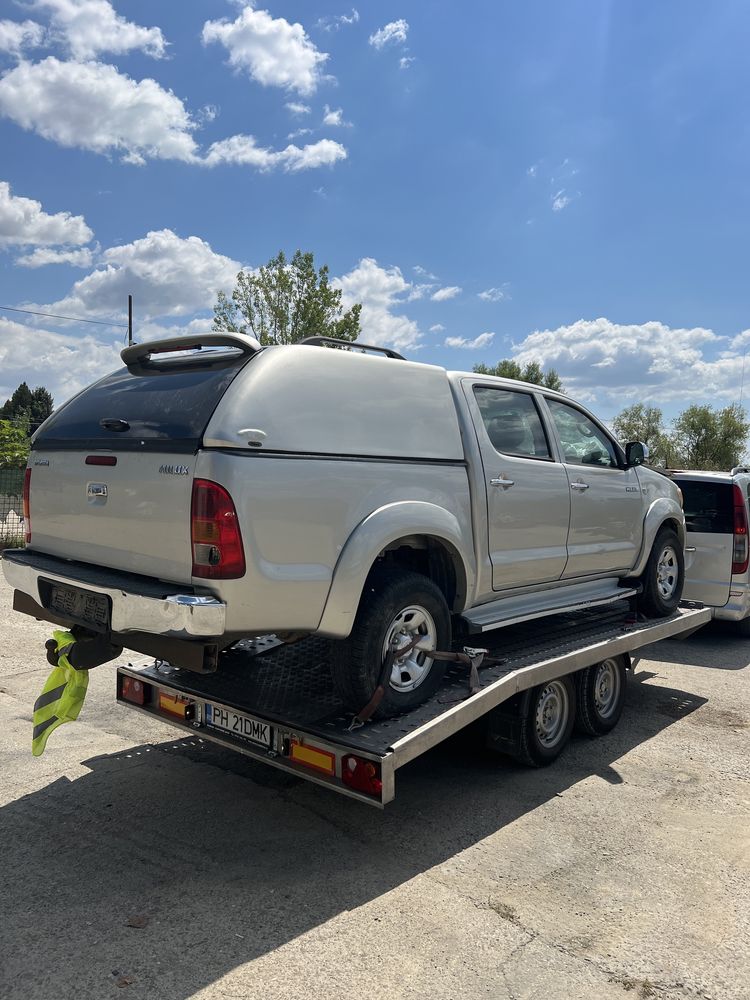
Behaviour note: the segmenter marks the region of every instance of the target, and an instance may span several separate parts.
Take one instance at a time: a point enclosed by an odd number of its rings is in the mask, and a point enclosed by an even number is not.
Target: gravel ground
[[[479,749],[466,738],[452,740],[398,772],[397,799],[383,813],[200,742],[176,740],[174,729],[114,704],[114,671],[106,665],[93,672],[81,721],[56,730],[42,759],[30,755],[31,707],[48,673],[43,646],[51,628],[11,612],[9,587],[0,581],[0,753],[0,830],[4,864],[0,902],[0,996],[5,1000],[136,998],[146,1000],[237,998],[390,998],[552,1000],[664,997],[745,1000],[750,996],[750,642],[712,625],[685,641],[666,641],[649,648],[631,685],[625,716],[609,738],[574,741],[554,767],[531,772]]]

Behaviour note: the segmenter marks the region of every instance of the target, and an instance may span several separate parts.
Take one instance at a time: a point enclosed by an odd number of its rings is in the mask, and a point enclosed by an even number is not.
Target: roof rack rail
[[[313,336],[302,339],[297,343],[311,345],[333,345],[372,351],[383,353],[390,358],[398,360],[407,360],[402,355],[395,351],[385,347],[365,344],[355,341],[347,341],[332,337],[318,336]]]

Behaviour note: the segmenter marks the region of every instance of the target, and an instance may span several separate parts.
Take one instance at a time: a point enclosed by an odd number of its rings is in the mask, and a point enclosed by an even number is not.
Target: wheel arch
[[[685,540],[685,531],[684,516],[681,509],[675,502],[666,498],[659,498],[651,504],[644,520],[643,544],[636,564],[628,575],[634,577],[640,576],[644,571],[658,532],[664,527],[672,528],[676,532],[680,545],[684,550]]]
[[[319,633],[337,638],[346,637],[351,631],[364,588],[373,569],[385,563],[419,572],[434,581],[443,593],[451,611],[463,610],[474,587],[475,571],[470,525],[468,532],[451,512],[435,504],[419,501],[404,501],[379,508],[362,521],[352,533],[343,548],[335,568],[330,589],[318,628]]]

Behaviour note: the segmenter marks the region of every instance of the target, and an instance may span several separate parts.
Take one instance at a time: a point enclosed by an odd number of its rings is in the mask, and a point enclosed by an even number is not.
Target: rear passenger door
[[[642,541],[644,513],[643,497],[635,469],[623,469],[618,447],[604,429],[577,407],[548,397],[546,401],[559,437],[564,466],[569,482],[570,503],[570,528],[567,545],[568,561],[563,575],[564,579],[594,574],[616,573],[629,570],[635,563]]]
[[[544,583],[559,579],[565,566],[570,507],[569,487],[564,468],[554,458],[534,393],[472,383],[463,384],[474,420],[482,459],[488,520],[488,544],[492,567],[493,589],[497,590]]]

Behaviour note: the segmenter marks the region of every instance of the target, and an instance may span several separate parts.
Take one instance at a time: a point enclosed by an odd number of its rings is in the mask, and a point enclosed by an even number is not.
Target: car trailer
[[[684,603],[669,618],[643,621],[625,600],[609,606],[579,610],[502,628],[481,637],[488,650],[488,665],[478,669],[478,690],[471,694],[466,665],[450,664],[442,687],[428,702],[398,717],[371,721],[353,729],[351,713],[345,713],[332,687],[327,640],[314,636],[287,645],[272,636],[240,642],[221,656],[217,673],[200,674],[159,661],[145,667],[117,666],[117,701],[171,723],[179,729],[380,808],[394,799],[396,770],[477,720],[485,720],[487,745],[532,765],[546,764],[558,756],[567,742],[574,724],[591,735],[603,735],[617,724],[625,697],[627,674],[638,661],[630,655],[643,646],[665,638],[686,637],[711,619],[711,609]]]

